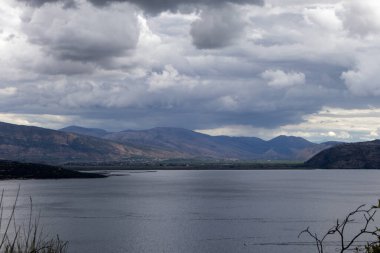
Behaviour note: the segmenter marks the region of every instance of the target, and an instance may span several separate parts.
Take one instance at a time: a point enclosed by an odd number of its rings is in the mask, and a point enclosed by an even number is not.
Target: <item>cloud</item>
[[[206,6],[211,6],[213,7],[223,5],[224,3],[245,4],[263,5],[265,1],[261,0],[188,0],[190,1],[182,0],[164,0],[160,1],[142,0],[89,0],[95,4],[100,5],[108,4],[114,2],[122,2],[127,1],[135,4],[140,7],[147,12],[152,14],[156,14],[165,11],[170,11],[175,12],[179,10],[191,10],[195,7]]]
[[[355,96],[367,97],[367,99],[380,96],[380,84],[378,76],[380,69],[377,64],[380,53],[379,42],[380,44],[380,2],[372,0],[365,0],[361,1],[349,1],[344,3],[341,9],[337,11],[338,16],[342,21],[343,25],[348,37],[346,40],[350,45],[353,50],[349,53],[352,57],[350,64],[345,71],[342,72],[341,77],[349,91]]]
[[[191,128],[210,128],[230,123],[272,128],[282,125],[302,121],[302,116],[320,109],[323,104],[336,94],[341,94],[334,88],[335,72],[339,70],[333,65],[326,66],[318,61],[312,62],[304,59],[314,52],[306,44],[310,41],[303,42],[304,37],[294,35],[297,30],[307,31],[307,27],[298,26],[303,19],[302,12],[292,15],[297,18],[288,19],[288,16],[278,16],[275,22],[284,32],[280,34],[283,38],[292,37],[289,41],[300,40],[297,46],[279,47],[257,44],[246,37],[247,32],[257,29],[267,29],[270,34],[262,36],[271,36],[273,24],[267,24],[261,20],[248,21],[247,16],[260,14],[263,9],[252,6],[234,6],[228,5],[212,10],[227,15],[229,8],[244,21],[244,36],[237,36],[228,47],[217,50],[199,50],[190,44],[192,39],[189,33],[192,22],[198,18],[197,13],[186,14],[178,13],[163,13],[157,16],[138,16],[139,40],[132,52],[117,56],[112,56],[110,60],[101,59],[90,61],[83,61],[63,58],[56,54],[46,55],[51,45],[29,44],[35,51],[33,55],[37,60],[31,64],[27,61],[19,68],[30,71],[30,65],[34,66],[35,76],[26,81],[20,80],[17,98],[0,101],[2,107],[13,112],[24,113],[75,114],[84,119],[92,119],[105,128],[119,126],[145,128],[163,125]],[[308,85],[293,85],[291,89],[273,89],[259,75],[274,67],[281,69],[297,69],[296,75],[308,74]],[[76,8],[57,11],[57,17],[68,15],[76,11],[77,15],[86,16],[88,10],[106,12],[112,17],[115,7],[130,8],[124,3],[96,8],[84,2]],[[32,15],[38,11],[52,13],[46,10],[63,9],[58,5],[48,4],[37,9],[31,8]],[[319,87],[315,85],[323,77],[332,79],[325,86]],[[33,15],[26,16],[24,20],[33,20]],[[45,55],[37,54],[41,48]],[[265,20],[273,20],[270,14]],[[304,43],[301,54],[298,49]],[[284,72],[287,76],[293,72]]]
[[[366,36],[374,34],[378,34],[380,31],[380,2],[375,0],[362,0],[360,1],[348,1],[344,3],[343,8],[339,13],[342,20],[345,28],[353,35],[358,36]]]
[[[24,114],[4,113],[0,113],[0,122],[7,122],[15,124],[24,125],[40,126],[40,127],[57,129],[64,125],[70,125],[70,123],[74,123],[75,121],[79,120],[78,117],[72,116],[53,115],[43,114]]]
[[[318,142],[334,140],[339,141],[363,141],[372,140],[380,137],[380,132],[378,126],[378,118],[380,115],[380,109],[364,109],[348,110],[336,108],[326,107],[315,113],[303,116],[303,122],[295,124],[286,124],[272,129],[257,127],[249,125],[227,125],[212,129],[200,129],[195,131],[207,134],[214,135],[249,136],[254,136],[266,139],[270,139],[279,135],[300,136],[312,141]]]
[[[3,88],[0,88],[0,97],[11,96],[15,95],[17,92],[17,88],[15,87],[7,87]]]
[[[305,89],[298,92],[286,93],[279,90],[268,95],[268,87],[259,82],[253,86],[252,80],[228,80],[210,78],[202,79],[182,73],[170,65],[159,71],[155,71],[146,76],[134,77],[118,76],[103,76],[92,73],[93,80],[88,80],[87,75],[79,76],[53,76],[44,80],[29,81],[27,85],[20,86],[16,96],[11,98],[5,98],[0,101],[1,107],[8,111],[15,113],[29,114],[41,112],[48,114],[60,115],[74,114],[83,119],[93,118],[98,119],[97,123],[107,127],[125,126],[132,117],[134,121],[129,123],[129,127],[147,128],[157,126],[173,126],[189,128],[196,128],[215,127],[226,122],[233,122],[239,124],[249,124],[258,126],[273,127],[291,122],[299,122],[305,112],[313,112],[319,105],[319,100],[308,96],[318,94],[314,91]],[[119,122],[116,126],[109,123],[118,118]]]
[[[24,13],[22,25],[22,30],[26,35],[30,43],[40,46],[47,55],[52,56],[63,61],[67,60],[77,62],[94,62],[98,64],[102,64],[111,58],[121,56],[135,48],[138,40],[139,30],[137,18],[132,8],[127,5],[112,6],[108,8],[99,9],[84,3],[77,8],[63,9],[58,5],[46,5],[41,8],[36,9]]]
[[[74,7],[75,5],[75,0],[19,0],[17,1],[24,2],[29,5],[35,7],[39,7],[45,4],[52,3],[56,3],[58,2],[63,3],[63,7],[67,8]]]
[[[352,69],[342,73],[341,77],[344,81],[349,91],[355,95],[362,96],[380,96],[380,84],[379,75],[380,69],[377,63],[380,55],[379,51],[370,50],[370,51],[363,53],[359,56],[355,67]]]
[[[304,11],[304,16],[307,22],[319,26],[323,29],[331,30],[336,31],[340,31],[343,27],[342,20],[337,16],[336,9],[332,6],[323,6],[325,7],[320,7],[306,8]]]
[[[161,73],[153,72],[147,81],[148,81],[149,86],[148,91],[156,91],[171,88],[180,88],[178,87],[192,88],[199,84],[198,80],[189,77],[184,75],[180,75],[176,69],[172,66],[170,65],[166,65]]]
[[[229,45],[238,40],[242,34],[245,26],[244,22],[238,12],[231,6],[227,5],[221,8],[216,8],[210,9],[210,8],[203,10],[200,16],[200,19],[192,23],[190,33],[192,37],[192,41],[195,46],[199,49],[206,49],[221,48]]]
[[[376,20],[369,20],[368,31],[360,35],[350,23],[349,2],[334,0],[287,1],[267,0],[265,5],[257,7],[260,1],[173,0],[163,1],[92,1],[83,0],[67,1],[31,1],[32,6],[12,0],[2,0],[0,7],[0,80],[2,91],[0,106],[2,112],[18,115],[60,115],[71,119],[60,123],[52,118],[45,118],[55,126],[75,123],[115,130],[161,126],[175,126],[193,129],[215,129],[233,125],[260,130],[256,134],[284,133],[326,139],[330,131],[341,137],[348,132],[352,139],[370,132],[355,121],[339,121],[355,127],[347,130],[333,124],[333,117],[338,118],[346,112],[340,111],[327,121],[311,121],[313,113],[319,113],[323,107],[347,109],[380,108],[377,60],[379,56],[380,35],[377,31]],[[366,10],[377,7],[368,0]],[[371,127],[371,134],[376,135],[377,128]],[[225,134],[233,133],[233,128],[227,128]],[[347,118],[359,118],[356,114]],[[247,130],[244,134],[255,134]]]
[[[305,82],[305,77],[304,73],[291,71],[292,72],[285,72],[281,70],[267,70],[261,74],[262,78],[267,81],[268,86],[278,88],[290,87],[291,86],[304,84]]]
[[[245,4],[263,5],[265,0],[192,0],[188,1],[184,0],[163,0],[159,1],[145,0],[87,0],[97,6],[106,6],[115,3],[128,2],[136,5],[143,9],[146,12],[155,15],[167,11],[176,12],[180,10],[185,11],[193,11],[194,7],[211,6],[213,7],[223,5],[224,3]],[[34,6],[41,6],[47,3],[62,2],[67,6],[74,6],[76,0],[17,0],[20,1],[25,2]]]

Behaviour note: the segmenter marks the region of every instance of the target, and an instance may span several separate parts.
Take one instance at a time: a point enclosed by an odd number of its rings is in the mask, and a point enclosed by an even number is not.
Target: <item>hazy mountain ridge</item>
[[[142,149],[165,150],[173,156],[169,158],[178,157],[186,158],[195,157],[201,157],[249,160],[297,160],[302,161],[306,160],[323,149],[330,147],[335,144],[318,144],[310,142],[300,137],[286,136],[279,136],[271,140],[266,141],[256,137],[240,137],[218,136],[211,136],[185,129],[179,128],[158,127],[146,130],[127,130],[119,132],[109,133],[102,136],[102,138],[130,146]],[[85,128],[80,128],[82,134],[93,134],[91,128],[87,133],[83,132]],[[65,128],[61,131],[68,131]]]
[[[374,141],[354,143],[341,144],[322,151],[313,157],[305,163],[309,167],[329,169],[380,169],[380,140],[374,140]]]
[[[34,162],[57,163],[69,161],[86,161],[109,160],[115,160],[133,155],[142,155],[141,151],[136,149],[127,147],[124,145],[101,139],[88,136],[69,133],[37,127],[17,125],[0,122],[0,159],[11,160]]]
[[[64,128],[59,130],[59,131],[71,133],[75,133],[94,137],[101,138],[106,135],[110,133],[105,130],[96,128],[86,128],[78,126],[69,126]]]
[[[280,136],[268,141],[253,137],[243,137],[211,136],[185,129],[160,127],[146,130],[129,130],[111,133],[101,129],[87,128],[73,126],[65,128],[60,131],[30,126],[23,126],[0,122],[0,159],[33,162],[56,164],[70,162],[90,162],[123,161],[139,158],[148,159],[188,159],[217,159],[240,160],[294,160],[303,161],[329,146],[325,144],[316,144],[299,137]]]

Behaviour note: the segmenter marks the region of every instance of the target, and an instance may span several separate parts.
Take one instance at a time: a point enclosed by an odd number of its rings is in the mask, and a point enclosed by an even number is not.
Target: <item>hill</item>
[[[305,163],[309,167],[329,169],[380,169],[380,140],[373,141],[356,143],[341,144],[322,151],[313,157]]]
[[[91,173],[84,173],[76,171],[65,169],[58,167],[48,165],[28,163],[22,163],[11,161],[4,160],[0,160],[0,180],[7,179],[51,179],[74,178],[102,178],[107,177],[101,174]]]
[[[100,138],[108,134],[108,132],[102,129],[94,128],[87,128],[76,126],[69,126],[59,130],[60,131],[70,133],[74,133]]]
[[[225,158],[237,159],[242,158],[250,159],[254,158],[252,152],[247,151],[246,149],[237,147],[235,142],[230,141],[234,139],[228,137],[222,138],[217,138],[185,129],[177,128],[169,128],[160,127],[152,129],[136,131],[134,130],[130,130],[109,134],[103,137],[106,139],[141,148],[149,148],[160,149],[175,153],[177,157],[188,158],[192,157]],[[261,139],[260,142],[264,142]]]
[[[58,164],[70,162],[92,162],[148,161],[160,159],[187,159],[258,160],[290,160],[304,161],[316,153],[330,146],[326,144],[316,144],[299,137],[285,136],[280,136],[268,141],[253,137],[243,137],[211,136],[185,129],[177,128],[160,127],[146,130],[129,130],[111,133],[101,129],[87,128],[72,126],[60,130],[60,131],[30,126],[23,126],[0,122],[0,159],[39,163]]]
[[[140,149],[147,150],[160,150],[167,153],[168,158],[199,158],[222,159],[251,160],[292,160],[303,161],[322,150],[331,146],[328,144],[316,144],[299,137],[285,136],[280,136],[268,141],[263,140],[255,137],[240,137],[218,136],[211,136],[204,134],[181,128],[158,127],[146,130],[129,130],[104,134],[102,138]],[[76,131],[76,127],[68,129],[77,133],[92,135],[91,128],[87,131],[79,127],[80,132]],[[68,131],[66,128],[61,131]]]
[[[0,122],[0,159],[11,160],[34,162],[50,163],[55,164],[70,161],[96,161],[119,160],[125,157],[130,157],[136,155],[141,155],[143,151],[107,140],[81,135],[42,128],[38,127],[17,125]]]

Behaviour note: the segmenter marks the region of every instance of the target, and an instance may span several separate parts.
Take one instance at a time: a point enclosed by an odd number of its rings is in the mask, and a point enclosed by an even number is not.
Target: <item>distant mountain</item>
[[[330,146],[334,146],[342,144],[345,144],[345,142],[335,141],[325,141],[327,142],[322,142],[321,144]]]
[[[329,169],[380,169],[380,140],[373,141],[356,143],[341,144],[322,151],[304,163],[310,167]]]
[[[290,156],[295,154],[302,150],[314,148],[320,145],[308,141],[300,137],[288,136],[287,136],[282,135],[268,141],[268,145],[272,151],[278,154],[288,155]]]
[[[180,156],[187,157],[202,157],[232,159],[257,160],[298,160],[302,161],[307,159],[318,152],[330,146],[323,144],[316,144],[299,137],[285,136],[280,136],[268,141],[263,140],[255,137],[239,137],[217,136],[211,136],[185,129],[177,128],[159,127],[147,130],[130,130],[106,134],[103,138],[117,142],[141,148],[149,148],[162,149],[172,153],[175,152]]]
[[[129,157],[135,155],[142,155],[143,151],[117,143],[102,139],[87,136],[30,126],[24,126],[5,123],[0,123],[0,159],[34,162],[53,163],[57,163],[69,161],[92,161],[119,160],[125,157]]]
[[[206,159],[251,160],[291,160],[304,161],[325,148],[331,147],[327,144],[316,144],[299,137],[285,136],[280,136],[268,141],[253,137],[242,137],[212,136],[180,128],[159,127],[146,130],[129,130],[111,133],[101,129],[87,128],[72,126],[57,131],[43,128],[10,124],[0,122],[0,159],[33,162],[58,164],[68,162],[88,162],[133,161],[133,159],[140,159],[144,161],[154,159]]]
[[[178,128],[169,128],[159,127],[147,130],[127,130],[125,131],[108,134],[102,138],[109,140],[116,141],[125,144],[148,148],[159,148],[165,150],[176,151],[186,156],[186,154],[205,156],[214,155],[212,154],[218,153],[218,147],[214,143],[210,143],[211,139],[208,135],[197,133],[189,130]]]
[[[68,133],[75,133],[77,134],[90,136],[100,138],[101,138],[109,133],[106,130],[94,128],[87,128],[76,126],[69,126],[58,130],[60,131]]]
[[[185,129],[177,128],[158,127],[147,130],[130,130],[109,134],[103,137],[103,138],[136,147],[143,148],[161,149],[176,154],[177,157],[189,158],[194,157],[204,158],[233,159],[254,159],[258,158],[249,150],[249,145],[255,144],[256,146],[260,146],[259,144],[266,143],[262,140],[257,138],[246,138],[242,141],[238,141],[239,138],[225,137],[214,137]]]
[[[282,135],[269,140],[268,142],[271,146],[278,147],[296,148],[300,149],[305,148],[312,146],[315,146],[316,144],[306,140],[306,139],[300,137],[288,136]],[[289,149],[288,149],[285,151],[289,151]]]

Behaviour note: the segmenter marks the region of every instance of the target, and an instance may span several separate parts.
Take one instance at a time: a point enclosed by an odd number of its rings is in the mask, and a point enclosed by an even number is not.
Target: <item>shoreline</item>
[[[316,168],[307,167],[302,164],[213,164],[173,165],[158,165],[154,164],[148,165],[143,165],[139,164],[133,165],[131,164],[129,165],[110,166],[94,165],[68,166],[64,166],[64,168],[79,171],[97,171],[120,170],[143,171],[157,171],[164,170],[168,171],[173,170],[237,170],[235,171],[244,170],[311,170]]]
[[[55,166],[42,164],[30,163],[23,163],[12,161],[4,160],[0,160],[0,180],[35,179],[58,179],[91,178],[104,178],[108,176],[100,174],[94,173],[86,173]]]

